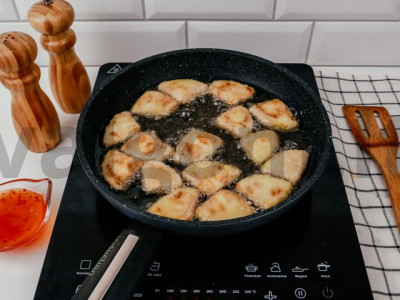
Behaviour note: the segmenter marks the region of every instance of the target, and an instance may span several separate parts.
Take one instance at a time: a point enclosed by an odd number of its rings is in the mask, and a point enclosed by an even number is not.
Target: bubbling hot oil
[[[240,145],[240,139],[236,139],[224,130],[219,128],[215,124],[218,116],[232,107],[219,100],[214,99],[211,95],[207,94],[194,100],[190,104],[182,105],[170,115],[166,117],[158,119],[140,116],[134,116],[142,128],[142,132],[154,130],[159,138],[164,142],[176,148],[183,137],[193,128],[214,134],[223,140],[224,146],[216,151],[215,155],[210,160],[232,165],[240,169],[242,173],[238,179],[225,189],[234,191],[235,183],[250,175],[260,172],[259,168],[247,157]],[[302,149],[310,151],[307,135],[301,130],[291,132],[275,132],[279,135],[280,141],[280,145],[276,152],[292,149]],[[140,188],[142,180],[139,173],[135,178],[131,188],[126,193],[132,195],[130,198],[133,203],[145,211],[159,198],[164,194],[156,195],[148,195]],[[255,97],[241,104],[243,106],[247,108],[261,102],[277,98],[276,96],[264,90],[255,88],[256,92]],[[169,159],[165,162],[180,173],[187,167],[175,163],[173,159]],[[266,129],[258,121],[253,118],[253,132]],[[199,203],[200,204],[206,200],[207,196],[201,196]],[[294,115],[297,116],[300,114],[291,108],[290,108]],[[182,186],[190,186],[186,181]],[[260,211],[258,207],[254,207],[256,212]],[[247,202],[253,206],[251,201]],[[135,192],[130,192],[133,188]]]

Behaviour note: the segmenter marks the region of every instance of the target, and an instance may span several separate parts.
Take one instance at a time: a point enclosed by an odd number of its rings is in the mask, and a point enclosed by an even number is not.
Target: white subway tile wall
[[[320,66],[400,66],[400,58],[398,54],[400,47],[400,0],[301,0],[167,0],[69,0],[75,9],[76,19],[72,27],[76,31],[78,38],[76,49],[83,62],[87,65],[98,65],[110,61],[132,61],[161,52],[190,47],[212,47],[233,49],[254,54],[279,62],[302,62]],[[0,32],[16,30],[27,32],[39,42],[39,35],[29,25],[26,19],[29,7],[38,0],[0,0]],[[48,56],[39,45],[38,64],[48,65]]]
[[[274,22],[189,22],[188,27],[189,47],[194,48],[223,48],[251,53],[278,62],[305,62],[312,24],[311,22],[284,22],[280,23]]]
[[[143,11],[142,0],[68,0],[75,9],[75,16],[76,20],[107,20],[114,19],[112,20],[139,19],[143,19]],[[38,1],[36,0],[32,1],[24,0],[14,0],[16,4],[21,19],[26,20],[30,6]]]
[[[14,8],[12,0],[0,0],[0,20],[18,20],[18,17]]]
[[[400,57],[399,53],[400,45],[400,22],[363,22],[359,23],[351,22],[343,22],[339,23],[333,22],[317,22],[315,26],[313,38],[311,44],[308,62],[315,65],[400,65]]]
[[[150,22],[116,22],[112,21],[106,22],[82,22],[76,21],[73,26],[78,37],[78,41],[75,48],[78,55],[85,65],[89,65],[98,66],[108,62],[116,62],[120,61],[125,62],[136,61],[151,55],[172,50],[181,49],[186,47],[185,36],[185,23],[182,21],[164,22],[166,21]],[[34,37],[39,47],[38,56],[36,63],[42,66],[48,65],[49,58],[46,52],[40,47],[40,35],[32,29],[28,23],[0,23],[0,32],[9,31],[20,31],[25,32]]]
[[[250,20],[255,19],[273,19],[274,0],[201,0],[145,0],[146,11],[148,19],[246,19]]]
[[[126,62],[135,61],[158,53],[185,48],[186,44],[185,39],[185,23],[182,21],[175,21],[169,22],[162,21],[158,22],[78,22],[75,24],[76,32],[79,37],[79,43],[77,43],[76,49],[83,62],[88,65],[100,65],[109,62],[116,62],[121,61]]]
[[[396,0],[335,0],[331,1],[317,0],[278,0],[276,10],[276,19],[280,20],[398,20],[400,11],[400,1]]]

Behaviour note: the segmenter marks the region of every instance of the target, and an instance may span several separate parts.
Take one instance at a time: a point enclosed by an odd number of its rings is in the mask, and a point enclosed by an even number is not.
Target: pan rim
[[[87,176],[98,191],[115,207],[130,218],[135,219],[153,226],[161,227],[173,230],[216,230],[225,228],[227,229],[240,224],[245,225],[245,224],[256,223],[261,219],[269,218],[271,220],[287,211],[292,206],[296,204],[310,189],[316,182],[322,174],[327,164],[330,155],[331,145],[331,128],[328,115],[323,105],[319,95],[302,79],[298,76],[285,68],[273,62],[261,57],[250,54],[232,50],[209,48],[194,48],[188,49],[176,50],[158,54],[137,61],[124,68],[119,72],[110,76],[102,82],[100,88],[91,95],[84,108],[79,118],[76,131],[77,151],[80,162]],[[85,118],[92,104],[103,89],[118,77],[132,69],[154,60],[173,55],[182,54],[188,54],[193,53],[228,54],[243,57],[261,62],[267,64],[290,77],[299,83],[309,94],[319,111],[324,121],[325,139],[321,153],[321,158],[318,162],[314,171],[307,181],[285,200],[268,209],[249,216],[233,219],[218,221],[204,221],[200,222],[186,221],[167,218],[156,215],[137,209],[129,208],[129,214],[126,212],[127,208],[122,202],[115,199],[100,185],[96,175],[90,166],[83,150],[82,142],[82,135]]]

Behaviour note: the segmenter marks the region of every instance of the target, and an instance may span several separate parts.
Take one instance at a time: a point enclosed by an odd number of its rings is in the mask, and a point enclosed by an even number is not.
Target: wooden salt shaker
[[[41,43],[44,49],[49,52],[50,57],[49,72],[51,88],[56,101],[62,110],[67,113],[80,113],[91,94],[91,87],[88,75],[82,63],[76,54],[74,48],[76,41],[76,37],[75,32],[69,28],[73,23],[75,14],[72,6],[67,2],[63,0],[45,0],[42,2],[38,2],[31,7],[28,14],[28,19],[32,27],[41,33]]]
[[[61,136],[59,119],[56,111],[53,105],[47,96],[39,86],[40,72],[38,65],[34,63],[38,51],[36,43],[29,35],[19,32],[8,32],[0,35],[0,80],[3,85],[11,91],[12,98],[12,102],[11,106],[13,123],[19,137],[29,150],[36,152],[46,152],[52,149],[59,143]]]

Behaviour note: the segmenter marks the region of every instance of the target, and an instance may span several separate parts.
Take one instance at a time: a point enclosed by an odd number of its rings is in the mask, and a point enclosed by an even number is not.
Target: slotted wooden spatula
[[[383,107],[365,106],[347,106],[343,106],[343,111],[354,136],[357,142],[367,151],[380,167],[384,175],[388,190],[392,203],[398,228],[400,233],[400,175],[398,170],[396,161],[398,146],[398,138],[395,127],[387,110]],[[357,114],[361,116],[363,122],[366,128],[367,134],[363,131],[358,119]],[[382,131],[379,126],[376,118],[380,119],[383,126]],[[382,132],[385,131],[386,135]]]

